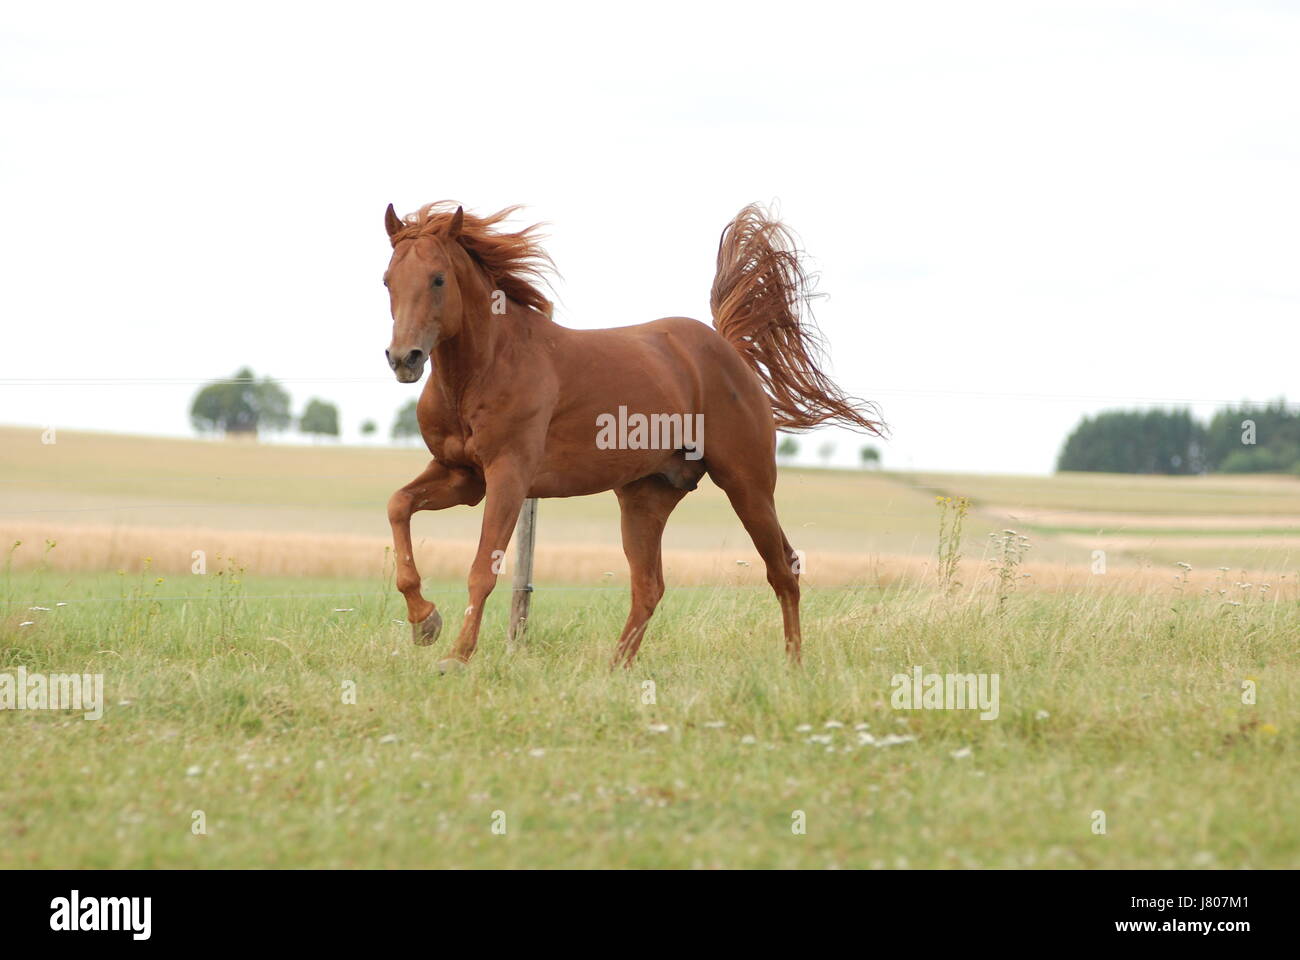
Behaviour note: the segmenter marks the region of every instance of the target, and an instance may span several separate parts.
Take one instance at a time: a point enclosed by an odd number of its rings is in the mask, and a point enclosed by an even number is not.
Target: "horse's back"
[[[683,366],[697,366],[704,375],[716,378],[720,375],[726,380],[750,381],[761,393],[761,384],[740,354],[710,325],[690,317],[680,316],[668,316],[644,323],[590,332],[613,335],[641,346],[668,353]]]
[[[738,350],[711,326],[686,316],[669,316],[640,324],[580,332],[578,351],[591,378],[583,382],[588,391],[601,382],[607,391],[639,400],[641,407],[672,412],[702,413],[730,429],[737,428],[752,441],[751,425],[761,434],[773,435],[770,401],[758,376]]]

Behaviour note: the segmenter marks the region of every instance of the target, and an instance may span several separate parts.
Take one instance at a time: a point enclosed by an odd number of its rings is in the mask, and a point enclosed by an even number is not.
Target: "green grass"
[[[622,589],[539,590],[530,641],[512,650],[504,641],[506,590],[489,602],[479,654],[465,673],[439,677],[434,666],[449,640],[431,650],[410,645],[398,598],[377,581],[259,581],[228,585],[214,575],[155,583],[146,577],[22,573],[3,583],[9,611],[0,617],[0,670],[103,673],[108,707],[99,722],[52,712],[0,712],[6,774],[0,781],[0,867],[1300,867],[1300,783],[1294,758],[1300,686],[1295,649],[1300,614],[1293,596],[1246,594],[1241,606],[1175,593],[1013,594],[1001,613],[983,592],[946,601],[922,590],[808,590],[805,595],[806,666],[792,671],[783,661],[775,600],[763,589],[670,589],[633,671],[611,674],[604,668],[627,608]],[[889,678],[919,665],[927,672],[995,672],[1001,677],[1001,716],[982,722],[973,711],[894,711]],[[453,629],[466,598],[463,584],[427,585]],[[881,748],[856,745],[859,722],[877,736],[906,732],[916,741]],[[1240,702],[1245,677],[1258,683],[1258,704]],[[792,834],[793,812],[806,813],[807,834]],[[190,832],[195,810],[206,816],[206,836]],[[357,704],[343,703],[344,681],[356,683]],[[1106,835],[1091,832],[1096,810],[1106,814]],[[505,812],[506,834],[492,833],[494,811]],[[656,704],[642,703],[646,681],[654,682]]]

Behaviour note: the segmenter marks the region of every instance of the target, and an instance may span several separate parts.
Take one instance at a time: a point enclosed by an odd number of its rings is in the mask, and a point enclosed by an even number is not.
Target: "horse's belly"
[[[530,488],[528,497],[557,498],[590,495],[618,488],[647,476],[662,475],[671,483],[683,489],[692,489],[704,471],[703,461],[699,459],[687,460],[681,451],[661,450],[588,450],[582,451],[569,451],[569,455],[548,453],[546,460]]]

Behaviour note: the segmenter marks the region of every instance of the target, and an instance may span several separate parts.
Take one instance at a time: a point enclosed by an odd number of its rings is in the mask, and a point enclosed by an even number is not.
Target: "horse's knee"
[[[412,513],[412,495],[403,487],[392,494],[388,502],[387,511],[390,524],[398,524],[408,522]]]
[[[476,569],[471,572],[468,582],[469,592],[472,599],[477,597],[480,602],[492,592],[497,582],[497,573]]]

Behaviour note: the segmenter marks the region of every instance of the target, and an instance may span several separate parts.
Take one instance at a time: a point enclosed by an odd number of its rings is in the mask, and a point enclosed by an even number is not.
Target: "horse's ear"
[[[449,240],[454,241],[460,236],[462,230],[464,217],[463,212],[463,207],[458,206],[457,210],[453,216],[449,226],[447,236]]]
[[[403,226],[402,222],[396,213],[393,204],[389,203],[385,213],[385,227],[388,235],[391,239]]]

